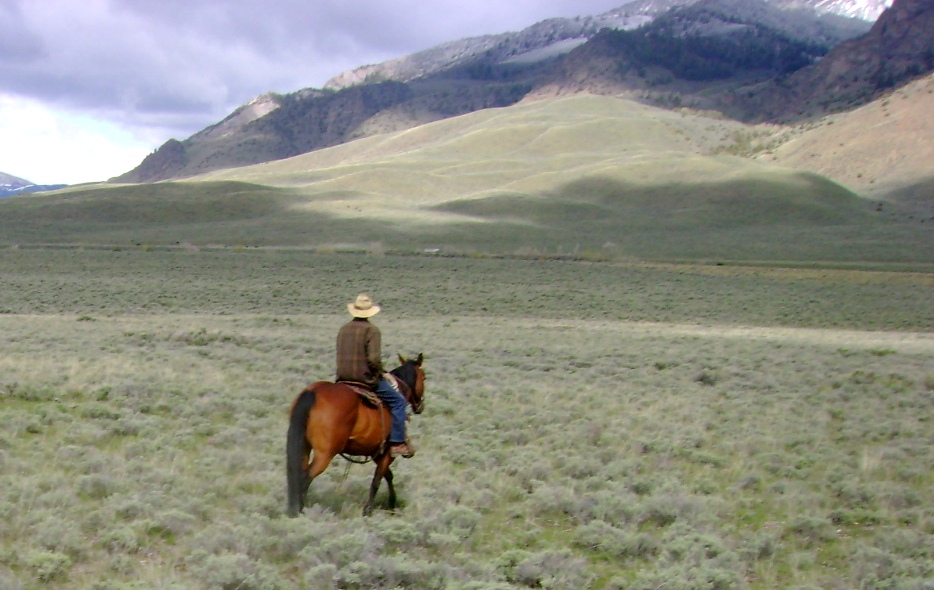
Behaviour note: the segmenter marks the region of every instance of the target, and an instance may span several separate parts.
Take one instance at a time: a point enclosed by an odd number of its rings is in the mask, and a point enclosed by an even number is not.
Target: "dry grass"
[[[933,579],[931,410],[934,318],[922,312],[930,278],[919,275],[714,267],[613,267],[607,265],[234,252],[7,252],[2,259],[0,339],[0,586],[12,588],[570,588],[922,587]],[[299,519],[284,518],[284,433],[289,402],[306,382],[331,376],[333,335],[343,321],[342,302],[365,288],[386,305],[380,320],[387,354],[426,352],[428,380],[427,411],[410,422],[419,455],[395,466],[401,509],[360,517],[371,470],[337,463],[313,484],[310,510]],[[809,308],[822,297],[826,318]]]
[[[934,134],[934,123],[928,115],[934,102],[934,78],[926,76],[893,92],[889,95],[848,113],[830,116],[790,135],[780,147],[762,156],[761,160],[822,174],[866,196],[885,200],[897,189],[929,182],[934,171],[930,163],[934,160],[934,145],[929,141]],[[929,190],[926,194],[927,213],[925,217],[930,218],[931,199]]]

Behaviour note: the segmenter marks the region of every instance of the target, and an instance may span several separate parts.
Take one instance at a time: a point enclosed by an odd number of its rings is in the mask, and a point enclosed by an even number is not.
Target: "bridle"
[[[415,414],[419,414],[424,410],[423,391],[422,395],[418,395],[416,401],[416,387],[418,386],[420,366],[412,361],[407,361],[402,366],[392,372],[398,379],[398,381],[405,389],[404,393]],[[408,383],[399,370],[398,374],[396,371],[406,366],[411,364],[413,383]]]

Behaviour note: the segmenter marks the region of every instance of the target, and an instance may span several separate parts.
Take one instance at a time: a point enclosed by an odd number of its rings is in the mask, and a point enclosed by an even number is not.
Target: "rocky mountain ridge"
[[[547,47],[556,46],[568,51],[575,46],[570,42],[582,43],[604,29],[631,30],[650,23],[656,18],[674,9],[692,6],[703,0],[634,0],[600,15],[565,19],[558,18],[542,21],[520,31],[462,39],[443,44],[426,50],[378,64],[365,65],[335,76],[325,84],[324,89],[339,90],[353,85],[388,80],[406,82],[454,68],[480,58],[489,63],[501,63],[518,57],[525,53]],[[843,29],[844,33],[830,36],[825,40],[833,43],[865,32],[892,0],[766,0],[765,6],[774,10],[771,24],[793,35],[808,35],[813,33],[814,23],[806,23],[804,30],[786,24],[773,16],[781,12],[802,12],[809,15],[824,15],[824,20],[836,21],[834,25]],[[728,6],[734,18],[750,19],[763,16],[761,3],[736,0]],[[800,25],[805,19],[795,19],[793,24]]]
[[[746,111],[758,110],[760,119],[786,118],[790,116],[806,116],[823,112],[830,106],[832,110],[854,108],[881,94],[934,70],[934,4],[929,0],[896,0],[892,7],[884,12],[866,35],[841,43],[815,65],[796,72],[786,80],[781,80],[750,94],[746,103]]]
[[[324,84],[324,89],[339,90],[354,85],[389,80],[406,82],[481,61],[488,64],[521,61],[523,56],[532,53],[547,54],[550,47],[557,51],[551,55],[559,55],[582,43],[604,28],[633,29],[643,25],[675,5],[679,0],[639,0],[619,9],[599,15],[574,18],[556,18],[544,20],[518,32],[509,32],[455,40],[409,55],[378,64],[365,65],[337,75]],[[695,0],[681,0],[689,3]]]

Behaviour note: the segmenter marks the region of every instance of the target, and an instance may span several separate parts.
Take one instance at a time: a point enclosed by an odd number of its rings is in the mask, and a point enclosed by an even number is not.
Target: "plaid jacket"
[[[383,370],[381,358],[381,334],[378,328],[367,320],[355,318],[340,329],[337,338],[337,381],[344,380],[362,382],[374,388],[381,378]]]

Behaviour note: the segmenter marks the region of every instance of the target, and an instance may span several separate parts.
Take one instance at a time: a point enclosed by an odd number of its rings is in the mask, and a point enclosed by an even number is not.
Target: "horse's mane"
[[[402,380],[408,387],[413,388],[416,380],[416,364],[413,360],[408,360],[398,367],[389,372]]]

